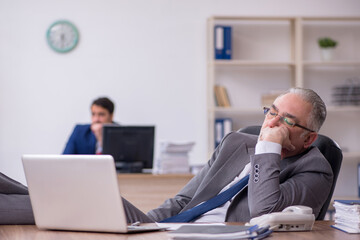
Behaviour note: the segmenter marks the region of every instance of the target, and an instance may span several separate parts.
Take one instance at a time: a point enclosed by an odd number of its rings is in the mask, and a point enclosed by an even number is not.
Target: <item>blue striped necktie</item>
[[[205,213],[222,205],[228,201],[248,185],[249,177],[249,175],[247,175],[238,182],[231,187],[225,191],[210,199],[194,207],[176,215],[165,219],[161,221],[162,223],[171,222],[190,222],[194,220],[201,215]]]

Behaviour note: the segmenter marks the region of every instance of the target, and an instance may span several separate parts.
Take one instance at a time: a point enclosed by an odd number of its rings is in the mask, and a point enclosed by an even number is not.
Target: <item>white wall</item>
[[[196,140],[196,146],[191,156],[191,163],[203,163],[207,160],[206,103],[206,19],[212,15],[283,16],[360,16],[360,0],[257,0],[231,0],[226,1],[206,0],[77,0],[55,0],[51,1],[39,0],[0,0],[0,171],[20,181],[25,183],[20,157],[23,153],[61,153],[75,123],[85,123],[90,121],[89,106],[94,98],[105,95],[113,99],[116,104],[115,119],[123,124],[154,124],[157,128],[157,141],[164,139],[176,141]],[[75,50],[67,54],[57,54],[47,46],[45,35],[47,29],[55,20],[66,19],[71,21],[78,27],[80,34],[80,41]]]

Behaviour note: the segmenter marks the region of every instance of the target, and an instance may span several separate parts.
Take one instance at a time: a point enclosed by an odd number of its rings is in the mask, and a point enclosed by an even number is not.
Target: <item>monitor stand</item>
[[[135,162],[131,162],[115,161],[115,163],[116,171],[119,173],[142,173],[143,165],[144,164],[140,161]]]

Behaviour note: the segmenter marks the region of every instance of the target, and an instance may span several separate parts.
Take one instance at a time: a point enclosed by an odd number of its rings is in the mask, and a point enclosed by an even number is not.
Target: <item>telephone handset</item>
[[[253,218],[245,225],[257,225],[260,227],[266,227],[268,224],[273,231],[310,231],[312,228],[315,220],[315,216],[312,212],[312,208],[305,206],[297,205],[293,205],[295,206],[290,206],[286,208],[281,212],[276,212],[268,214]]]

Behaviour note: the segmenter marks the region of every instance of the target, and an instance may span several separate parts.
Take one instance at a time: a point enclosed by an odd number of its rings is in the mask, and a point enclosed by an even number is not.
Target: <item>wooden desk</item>
[[[0,239],[3,240],[97,240],[101,239],[108,240],[155,240],[168,240],[170,235],[166,232],[157,232],[134,234],[122,234],[100,233],[77,232],[55,231],[49,231],[39,230],[33,225],[0,225]],[[275,232],[265,239],[274,240],[305,240],[316,240],[320,239],[333,240],[349,240],[360,239],[360,234],[348,234],[330,227],[333,222],[331,221],[317,221],[314,226],[313,230],[309,232]]]
[[[118,174],[119,187],[121,195],[124,197],[141,210],[146,213],[146,212],[157,207],[161,204],[167,199],[174,196],[182,188],[189,182],[193,175],[189,174],[166,174],[162,175],[144,174]]]

